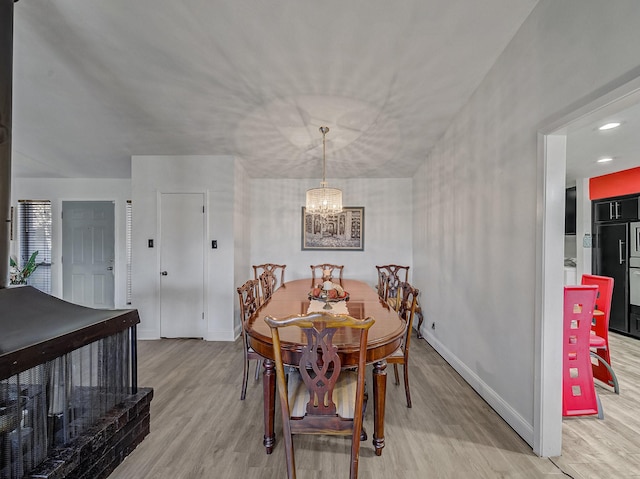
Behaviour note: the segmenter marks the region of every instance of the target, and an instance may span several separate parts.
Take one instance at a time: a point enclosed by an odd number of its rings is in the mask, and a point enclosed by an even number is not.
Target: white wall
[[[345,264],[344,277],[367,281],[373,286],[377,281],[376,265],[392,263],[412,266],[412,208],[412,179],[328,179],[329,186],[343,189],[343,206],[364,207],[364,251],[301,251],[302,210],[305,200],[306,190],[318,186],[319,179],[253,179],[249,181],[251,192],[251,264],[276,263],[287,265],[285,280],[309,278],[311,274],[310,265],[324,263]],[[252,269],[247,275],[253,275]]]
[[[234,191],[236,171],[233,158],[228,156],[133,156],[132,161],[132,216],[133,220],[132,241],[132,284],[133,306],[139,310],[141,321],[137,332],[141,339],[160,338],[159,293],[159,259],[158,194],[162,192],[204,192],[208,202],[205,206],[208,244],[214,239],[218,242],[218,249],[205,248],[205,315],[204,338],[208,340],[234,340],[234,306],[237,301],[234,286],[235,250],[234,227]],[[156,248],[147,248],[147,239],[156,239]]]
[[[534,431],[536,384],[541,376],[534,350],[541,326],[535,312],[540,310],[536,272],[541,270],[545,252],[540,245],[541,230],[555,236],[561,252],[564,235],[562,216],[543,227],[542,205],[550,201],[562,209],[564,199],[564,179],[558,181],[559,191],[546,194],[537,133],[555,118],[582,105],[616,85],[639,65],[640,13],[637,0],[600,1],[596,0],[541,0],[512,41],[414,177],[414,284],[423,291],[423,302],[429,305],[425,326],[436,323],[435,330],[424,328],[428,339],[535,450],[538,431]],[[559,370],[546,379],[550,402],[543,405],[557,418],[552,435],[560,433],[561,378]],[[552,325],[557,342],[544,346],[556,364],[560,364],[561,311],[557,311],[557,324]],[[560,254],[557,270],[543,272],[556,287],[555,297],[546,299],[557,304],[562,292],[562,258]],[[541,453],[560,453],[556,446]]]
[[[241,166],[239,162],[235,162],[234,189],[234,285],[237,287],[241,286],[246,280],[253,277],[253,270],[251,266],[250,250],[251,237],[250,198],[250,190],[248,178],[245,169]],[[234,288],[234,307],[235,315],[234,332],[238,336],[241,332],[240,309],[239,303],[236,299],[236,293]],[[247,277],[247,271],[252,272]]]
[[[63,201],[113,201],[115,213],[115,248],[114,279],[115,283],[114,300],[116,308],[131,308],[126,303],[126,201],[131,198],[131,181],[127,179],[96,179],[14,178],[12,185],[12,198],[11,202],[16,212],[18,200],[30,199],[45,200],[51,200],[52,218],[52,264],[51,268],[52,280],[52,295],[62,298],[62,235],[61,214]],[[11,244],[12,252],[17,252],[17,244]]]

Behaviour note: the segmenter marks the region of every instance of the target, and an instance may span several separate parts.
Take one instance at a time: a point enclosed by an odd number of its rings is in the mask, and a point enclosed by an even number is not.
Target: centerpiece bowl
[[[327,294],[325,290],[321,290],[320,294],[316,294],[312,291],[309,292],[308,296],[310,300],[317,300],[327,302],[332,302],[345,301],[349,299],[349,292],[344,291],[342,296],[330,297]]]
[[[317,300],[325,302],[323,309],[334,309],[331,305],[332,302],[345,301],[349,299],[349,295],[341,286],[330,281],[326,281],[321,284],[319,284],[309,292],[309,299],[313,300]]]

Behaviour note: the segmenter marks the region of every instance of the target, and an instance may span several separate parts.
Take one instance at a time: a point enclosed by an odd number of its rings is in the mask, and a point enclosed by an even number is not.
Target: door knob
[[[168,274],[168,272],[166,271],[162,271],[160,274],[163,276],[167,276]]]
[[[107,267],[108,272],[109,271],[111,271],[114,269],[112,268],[114,267],[111,266]]]

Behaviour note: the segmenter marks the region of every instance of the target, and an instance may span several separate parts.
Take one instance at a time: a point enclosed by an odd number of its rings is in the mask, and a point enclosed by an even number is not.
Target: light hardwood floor
[[[605,415],[602,421],[594,417],[565,420],[563,424],[563,456],[548,459],[535,456],[530,448],[460,377],[425,341],[413,339],[410,362],[413,409],[406,408],[403,386],[395,387],[389,366],[385,429],[386,445],[380,458],[374,455],[371,439],[373,425],[371,403],[365,419],[369,439],[362,444],[359,471],[360,479],[405,478],[549,478],[572,477],[576,479],[640,477],[640,416],[637,406],[640,400],[640,341],[614,335],[611,339],[613,362],[620,381],[621,395],[616,395],[603,387],[598,387]],[[262,443],[262,386],[250,377],[246,401],[239,401],[242,367],[241,342],[229,343],[194,340],[139,341],[139,385],[155,388],[151,411],[151,433],[110,477],[114,479],[286,478],[283,444],[278,441],[272,455],[266,455]],[[349,460],[348,439],[322,436],[294,438],[298,477],[302,479],[345,478]],[[276,415],[276,432],[281,430],[278,411]]]

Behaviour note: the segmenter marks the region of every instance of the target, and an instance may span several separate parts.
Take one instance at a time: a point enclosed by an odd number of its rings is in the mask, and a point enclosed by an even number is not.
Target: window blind
[[[46,293],[51,294],[51,236],[52,229],[51,202],[47,200],[19,200],[19,225],[20,229],[19,254],[19,266],[23,268],[32,254],[37,250],[36,262],[38,266],[28,279],[28,284]]]

